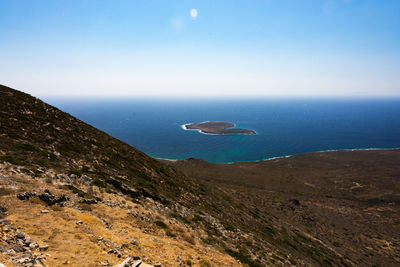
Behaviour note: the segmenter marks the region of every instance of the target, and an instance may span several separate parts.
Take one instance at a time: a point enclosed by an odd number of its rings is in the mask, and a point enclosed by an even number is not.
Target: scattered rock
[[[29,246],[30,249],[32,250],[39,247],[38,243],[39,242],[36,241],[32,242]]]
[[[37,195],[36,193],[32,192],[26,192],[22,193],[19,193],[17,196],[18,199],[23,200],[28,200],[32,197]]]
[[[17,232],[16,237],[19,239],[25,239],[25,234],[20,232]]]
[[[2,206],[0,206],[0,219],[2,219],[6,216],[7,208],[6,208]]]
[[[22,257],[24,258],[20,258],[17,262],[20,264],[23,264],[32,262],[33,260],[32,258],[28,257]]]
[[[127,258],[121,263],[113,266],[116,267],[129,267],[132,265],[130,264],[131,258],[129,257]]]
[[[296,199],[290,199],[288,200],[287,200],[285,204],[286,206],[287,207],[292,210],[294,210],[298,207],[300,206],[300,201]]]
[[[137,259],[137,260],[130,258],[132,257],[127,257],[124,261],[119,264],[112,266],[115,267],[149,267],[155,267],[152,265],[148,265],[150,264],[143,263],[141,259]]]
[[[306,215],[304,216],[303,217],[304,220],[309,222],[313,222],[315,220],[311,217]]]
[[[48,250],[49,246],[50,245],[46,245],[39,247],[40,252],[41,251],[45,251]]]
[[[294,204],[296,206],[300,206],[300,201],[296,199],[292,199],[288,200],[288,202]]]
[[[2,224],[6,225],[11,223],[11,221],[7,219],[1,219],[0,222],[0,224]]]
[[[49,210],[41,210],[41,213],[49,213]]]
[[[29,237],[25,239],[25,245],[28,246],[34,241]]]
[[[114,254],[118,256],[116,257],[120,257],[118,258],[122,257],[122,255],[118,248],[115,247],[111,249],[107,252],[110,254]]]
[[[149,239],[154,242],[160,242],[160,240],[156,238],[152,237]]]
[[[107,229],[112,229],[112,225],[105,219],[101,218],[103,219],[101,219],[105,225]]]
[[[16,252],[19,253],[19,252],[23,252],[24,250],[25,249],[20,246],[16,244],[17,245],[12,246],[11,249]]]
[[[64,180],[68,179],[68,176],[64,174],[58,174],[55,176],[59,179]]]
[[[98,202],[97,200],[93,199],[83,199],[85,198],[81,199],[77,202],[79,203],[90,204],[88,205],[93,204],[97,204]]]
[[[130,211],[127,212],[135,217],[138,217],[139,215],[135,212],[130,210]]]
[[[17,195],[17,198],[21,200],[28,200],[32,197],[37,197],[48,205],[51,206],[55,204],[60,204],[58,205],[62,206],[62,203],[67,201],[70,199],[64,195],[62,195],[58,197],[54,196],[47,188],[44,193],[40,194],[38,194],[34,192],[27,192],[21,193]]]

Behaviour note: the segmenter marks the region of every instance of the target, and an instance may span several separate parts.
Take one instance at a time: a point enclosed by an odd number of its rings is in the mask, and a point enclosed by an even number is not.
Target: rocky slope
[[[33,263],[49,266],[57,266],[65,263],[72,266],[98,266],[103,262],[105,266],[115,264],[128,256],[144,258],[148,263],[160,263],[164,266],[188,265],[195,264],[203,266],[216,265],[234,266],[239,265],[238,261],[201,241],[208,236],[205,231],[186,224],[179,219],[181,213],[188,209],[179,202],[185,203],[185,198],[191,198],[198,185],[180,173],[122,142],[35,98],[7,87],[0,86],[0,176],[1,180],[0,195],[0,204],[4,209],[2,225],[2,250],[6,260],[22,266],[29,266]],[[37,246],[29,250],[25,240],[18,240],[10,229],[25,233],[41,245],[50,245],[44,254]],[[47,188],[52,194],[68,196],[68,201],[51,204],[39,198]],[[26,194],[26,199],[17,195],[22,192]],[[40,259],[36,260],[34,253],[39,253]],[[21,248],[12,250],[16,244]]]
[[[202,246],[200,239],[204,232],[194,230],[183,223],[169,216],[170,209],[162,204],[147,198],[135,203],[126,199],[124,195],[111,193],[94,189],[97,199],[89,198],[84,198],[70,191],[68,187],[71,183],[63,177],[52,179],[33,178],[20,167],[3,162],[0,166],[0,185],[3,191],[1,199],[2,214],[5,218],[0,221],[1,232],[0,243],[4,265],[13,266],[112,266],[122,262],[129,256],[133,262],[140,260],[148,265],[141,266],[187,266],[193,265],[204,266],[239,266],[238,262],[232,258],[210,247]],[[77,181],[72,182],[81,188],[87,188],[87,184]],[[53,173],[46,171],[46,177],[52,177]]]
[[[30,95],[0,85],[0,176],[1,246],[0,261],[22,266],[108,266],[130,259],[131,267],[135,261],[142,260],[141,266],[148,264],[167,266],[234,266],[238,265],[259,266],[361,266],[395,266],[400,263],[399,204],[400,151],[339,152],[306,154],[286,159],[278,159],[264,162],[217,165],[194,159],[174,162],[160,162]]]

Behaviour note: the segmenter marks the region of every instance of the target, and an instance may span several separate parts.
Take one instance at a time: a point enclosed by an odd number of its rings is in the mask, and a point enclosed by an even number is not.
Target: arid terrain
[[[245,206],[253,208],[256,215],[268,214],[300,229],[306,234],[307,239],[320,242],[329,250],[349,261],[344,265],[380,265],[384,262],[392,266],[399,264],[400,242],[400,193],[400,150],[385,150],[365,151],[339,151],[312,153],[265,161],[229,164],[214,164],[196,159],[172,162],[166,162],[191,177],[214,182],[219,186],[229,184],[226,188],[232,197],[241,198]]]
[[[266,161],[229,164],[213,164],[197,159],[178,161],[160,161],[149,157],[142,152],[31,96],[4,86],[0,86],[0,243],[0,263],[10,266],[111,266],[129,260],[125,266],[196,266],[398,266],[400,262],[400,150],[348,151],[313,153]]]

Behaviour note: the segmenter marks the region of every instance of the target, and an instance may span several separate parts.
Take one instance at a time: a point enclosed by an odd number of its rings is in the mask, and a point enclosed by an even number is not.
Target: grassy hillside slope
[[[0,160],[1,168],[0,203],[6,210],[3,215],[9,221],[2,229],[2,237],[7,247],[11,227],[16,227],[43,243],[50,244],[47,260],[51,267],[63,264],[97,266],[106,260],[113,264],[119,261],[117,250],[121,257],[139,255],[149,263],[162,262],[163,266],[189,265],[208,266],[231,266],[240,264],[252,266],[350,266],[399,265],[399,215],[398,200],[400,168],[398,151],[387,151],[316,153],[262,162],[219,165],[193,159],[175,162],[155,160],[134,148],[49,105],[36,98],[4,86],[0,86]],[[70,199],[53,205],[46,200],[46,188],[58,196],[65,195]],[[79,248],[80,257],[61,252],[64,247],[63,240]],[[49,225],[46,219],[47,213],[37,216],[41,210],[48,210],[61,224]],[[139,247],[125,245],[134,235],[138,239]],[[15,259],[4,251],[2,257]],[[18,237],[12,236],[13,242],[17,242]],[[26,193],[18,199],[18,193]],[[100,236],[108,242],[99,241]]]

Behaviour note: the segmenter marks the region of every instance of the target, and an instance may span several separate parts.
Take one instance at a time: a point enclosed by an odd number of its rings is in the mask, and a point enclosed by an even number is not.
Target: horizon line
[[[78,98],[85,99],[89,98],[94,99],[141,99],[183,99],[181,100],[190,99],[234,99],[303,99],[400,99],[400,94],[396,95],[279,95],[257,94],[229,95],[214,95],[181,94],[113,94],[45,94],[39,94],[41,93],[32,96],[41,98],[54,99],[60,98],[69,99],[76,99]]]

